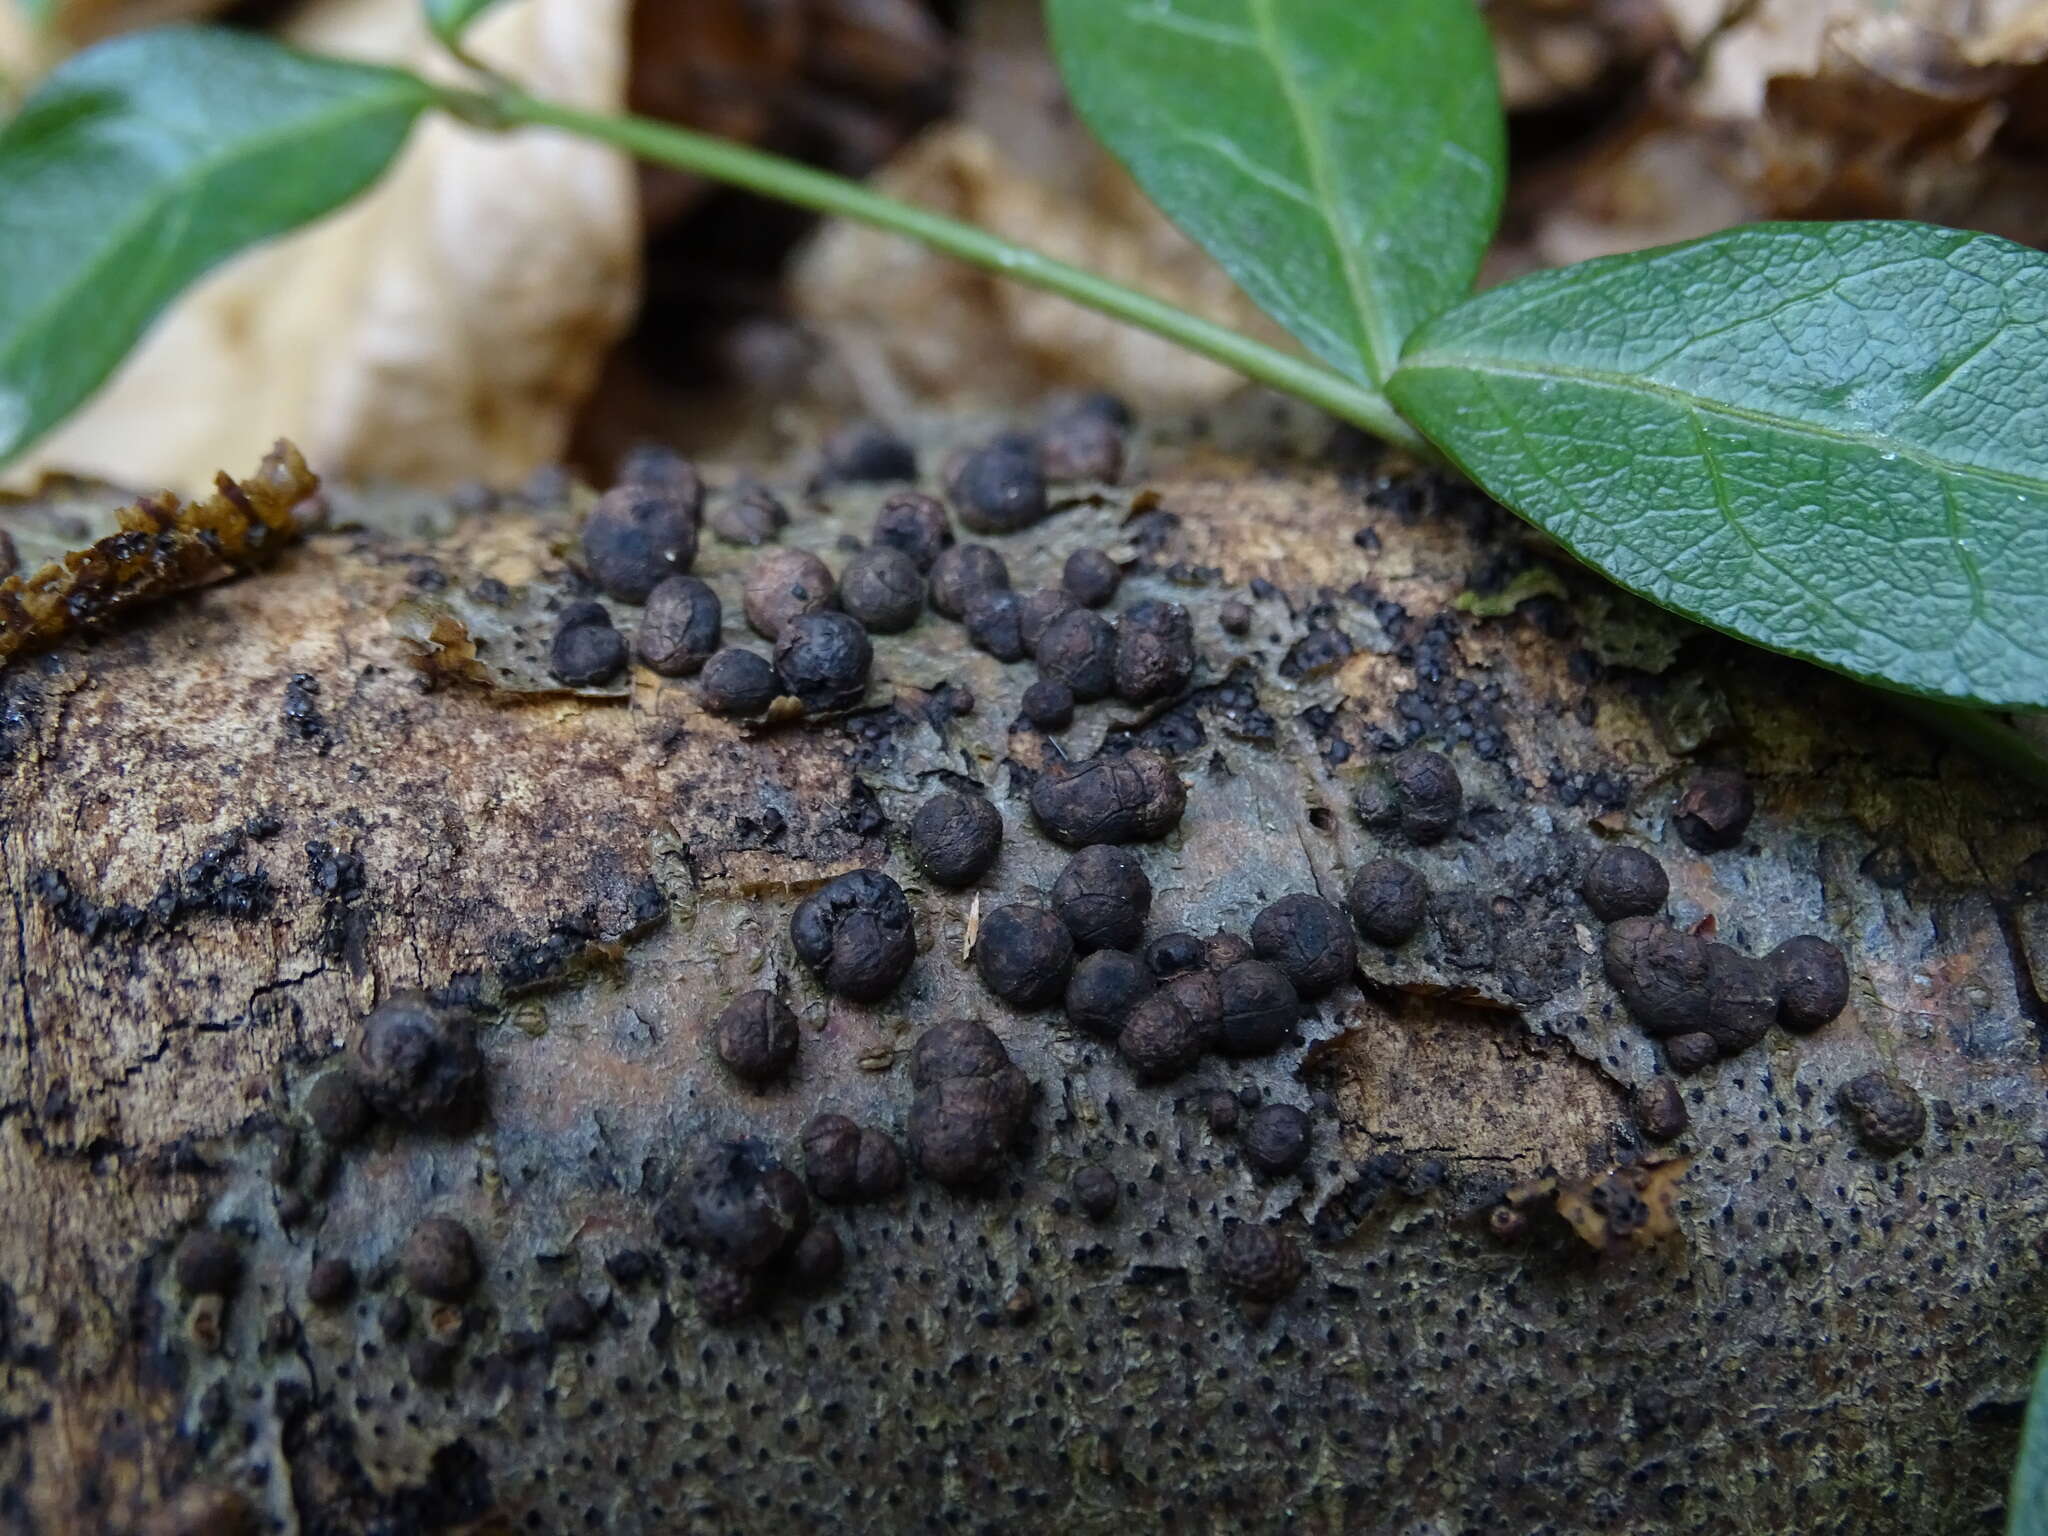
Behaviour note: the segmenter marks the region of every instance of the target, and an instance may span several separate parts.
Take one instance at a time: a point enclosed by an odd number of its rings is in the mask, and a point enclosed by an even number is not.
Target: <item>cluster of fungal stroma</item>
[[[873,660],[870,634],[897,635],[933,609],[999,661],[1035,663],[1020,717],[1042,731],[1065,730],[1080,706],[1110,698],[1141,706],[1182,696],[1198,668],[1191,620],[1180,604],[1147,599],[1110,619],[1124,573],[1104,550],[1079,549],[1066,560],[1060,585],[1019,594],[995,548],[956,541],[946,503],[914,489],[892,493],[838,577],[813,553],[769,548],[744,575],[743,616],[773,654],[724,645],[720,597],[691,573],[707,496],[695,470],[670,454],[645,454],[585,520],[579,565],[609,599],[644,605],[631,653],[663,677],[693,676],[708,711],[754,717],[786,698],[814,717],[861,704]],[[1111,1046],[1140,1083],[1170,1083],[1208,1057],[1265,1057],[1295,1040],[1304,1009],[1355,978],[1362,945],[1394,951],[1424,930],[1435,896],[1416,865],[1384,849],[1353,871],[1338,903],[1310,891],[1280,896],[1242,934],[1152,933],[1153,888],[1135,846],[1168,836],[1185,814],[1188,790],[1164,755],[1129,745],[1076,763],[1057,759],[1031,778],[1027,802],[1037,830],[1073,852],[1043,901],[997,904],[980,918],[971,961],[988,993],[1020,1012],[1059,1007],[1072,1030]],[[911,1169],[954,1189],[987,1184],[1028,1137],[1034,1089],[993,1030],[967,1019],[925,1030],[910,1055],[905,1154],[886,1131],[823,1112],[803,1129],[801,1178],[757,1139],[704,1146],[655,1214],[662,1239],[697,1255],[699,1305],[718,1322],[750,1314],[779,1288],[822,1285],[840,1270],[842,1245],[810,1205],[888,1200]],[[1610,845],[1585,864],[1580,894],[1606,929],[1604,971],[1631,1015],[1683,1074],[1753,1045],[1772,1024],[1812,1031],[1846,1006],[1849,974],[1839,950],[1814,935],[1791,939],[1761,960],[1667,923],[1667,872],[1643,849]],[[347,1065],[315,1083],[305,1110],[326,1146],[357,1141],[375,1119],[438,1132],[473,1126],[483,1107],[482,1062],[468,1015],[402,994],[364,1020]],[[1046,516],[1048,478],[1116,478],[1123,459],[1122,413],[1097,400],[1059,417],[1037,440],[1007,436],[959,459],[944,476],[960,522],[974,534],[1013,534]],[[913,908],[895,879],[861,868],[826,882],[793,908],[791,947],[825,990],[857,1004],[881,1004],[903,983],[919,953]],[[1358,820],[1384,843],[1427,849],[1458,831],[1465,801],[1457,770],[1442,753],[1411,747],[1360,778],[1352,801]],[[957,891],[986,881],[1000,860],[1005,821],[988,796],[947,789],[923,803],[908,828],[908,856],[931,884]],[[801,1050],[797,1016],[775,989],[735,997],[710,1027],[710,1048],[740,1086],[759,1091],[788,1078]],[[1315,1128],[1302,1107],[1217,1092],[1206,1097],[1208,1123],[1259,1177],[1286,1178],[1304,1167]],[[1254,1303],[1281,1300],[1305,1272],[1301,1248],[1278,1227],[1235,1222],[1216,1245],[1215,1270],[1227,1289]],[[413,1293],[445,1308],[468,1295],[481,1268],[470,1234],[448,1216],[423,1216],[397,1263]],[[1672,806],[1671,827],[1692,850],[1712,853],[1740,845],[1756,806],[1741,774],[1715,768],[1698,773]],[[602,603],[579,602],[560,613],[551,660],[565,684],[603,684],[623,670],[629,651]],[[1925,1110],[1906,1084],[1872,1072],[1841,1090],[1843,1114],[1874,1150],[1901,1151],[1924,1133]],[[714,501],[708,526],[728,544],[772,545],[790,518],[772,491],[747,481]],[[908,446],[871,431],[833,441],[823,473],[829,479],[905,480],[916,468]],[[174,1275],[193,1296],[225,1297],[240,1279],[240,1251],[224,1234],[200,1232],[179,1252]],[[1636,1092],[1632,1113],[1645,1138],[1670,1142],[1688,1125],[1675,1082],[1659,1076]],[[1118,1204],[1115,1174],[1093,1163],[1072,1174],[1070,1204],[1089,1220],[1105,1220]],[[341,1306],[357,1288],[352,1267],[329,1257],[313,1264],[307,1294],[317,1307]],[[549,1334],[574,1338],[595,1324],[589,1302],[569,1293],[549,1307]],[[429,1336],[407,1350],[416,1376],[438,1380],[452,1365],[452,1346]],[[1235,602],[1221,616],[1225,633],[1245,633],[1251,610]],[[1521,1203],[1493,1213],[1503,1236],[1523,1228]],[[410,1313],[386,1303],[386,1333],[406,1336]]]

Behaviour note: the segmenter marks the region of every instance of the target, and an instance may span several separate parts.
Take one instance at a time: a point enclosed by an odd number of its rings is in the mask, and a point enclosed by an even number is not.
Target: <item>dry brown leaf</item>
[[[800,317],[825,337],[871,411],[891,416],[918,398],[997,409],[1037,401],[1047,390],[1078,385],[1112,388],[1138,403],[1171,408],[1210,403],[1238,386],[1238,376],[1159,339],[1037,290],[1002,281],[896,238],[837,222],[827,226],[802,254],[792,274],[792,300]],[[1277,339],[1280,335],[1212,261],[1159,214],[1068,111],[1044,45],[1038,5],[999,0],[973,12],[956,119],[921,136],[876,178],[878,189],[978,224],[1012,240],[1150,291],[1214,320]]]
[[[1027,402],[1051,389],[1084,384],[1109,388],[1147,405],[1174,409],[1214,401],[1238,385],[1235,373],[1063,299],[992,277],[892,236],[841,223],[828,226],[801,256],[792,275],[792,299],[800,315],[829,341],[853,375],[870,410],[891,416],[912,399],[942,397],[959,406],[996,407]],[[926,134],[876,179],[880,190],[986,227],[999,235],[1151,292],[1222,323],[1273,336],[1271,327],[1213,264],[1175,230],[1097,150],[1077,144],[1076,152],[1099,172],[1087,196],[1076,199],[1022,172],[983,132],[952,123]]]
[[[1583,95],[1605,79],[1631,74],[1669,41],[1668,21],[1654,0],[1490,0],[1484,9],[1494,40],[1504,102],[1511,111],[1537,110]],[[1666,10],[1683,2],[1667,0]]]
[[[506,484],[562,454],[573,415],[637,302],[639,225],[630,167],[620,154],[554,134],[493,136],[432,119],[376,191],[316,228],[245,257],[200,284],[166,316],[104,391],[15,470],[22,482],[53,466],[179,488],[203,483],[215,464],[253,458],[278,434],[293,436],[326,474],[440,486],[476,477]],[[543,94],[589,108],[617,108],[625,92],[627,0],[531,0],[490,13],[473,35],[476,53]],[[291,39],[314,48],[445,71],[420,22],[418,0],[319,0],[292,24]]]
[[[1511,238],[1492,254],[1487,277],[1494,282],[1533,268],[1693,238],[1733,224],[1764,218],[1912,218],[1987,230],[2032,243],[2048,243],[2048,179],[2042,175],[2048,113],[2048,0],[1656,0],[1669,29],[1665,53],[1647,65],[1640,106],[1567,161],[1522,176],[1512,190]]]

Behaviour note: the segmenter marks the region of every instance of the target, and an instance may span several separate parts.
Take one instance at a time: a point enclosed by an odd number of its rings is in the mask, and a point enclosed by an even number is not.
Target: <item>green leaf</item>
[[[2048,257],[2004,240],[1917,224],[1754,225],[1683,245],[1537,274],[1485,294],[1423,328],[1388,388],[1394,403],[1478,483],[1621,584],[1706,625],[1875,683],[1938,698],[1995,706],[2048,706]]]
[[[16,0],[20,7],[34,25],[40,29],[51,27],[54,21],[62,0]]]
[[[1467,295],[1497,218],[1504,180],[1504,128],[1489,37],[1470,0],[1050,0],[1048,8],[1059,63],[1078,110],[1163,211],[1213,255],[1259,304],[1326,362],[1357,381],[1379,385],[1395,367],[1404,339],[1417,325]]]
[[[433,99],[429,86],[401,72],[300,55],[251,34],[201,28],[171,28],[120,37],[73,58],[44,82],[0,133],[0,361],[0,464],[15,456],[87,398],[117,365],[171,298],[224,258],[327,213],[373,183],[399,149],[416,114]]]
[[[2009,1499],[2007,1536],[2048,1536],[2048,1356],[2044,1356],[2034,1381],[2030,1402],[2025,1417],[2019,1456],[2014,1468]]]
[[[484,11],[492,7],[499,0],[422,0],[429,27],[442,42],[452,48],[459,46],[466,30]]]

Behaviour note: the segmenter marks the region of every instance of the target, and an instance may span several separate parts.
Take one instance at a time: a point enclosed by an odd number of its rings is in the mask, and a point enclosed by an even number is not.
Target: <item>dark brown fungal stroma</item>
[[[1713,1036],[1723,1055],[1732,1057],[1762,1040],[1779,1012],[1775,978],[1769,966],[1727,945],[1714,943],[1707,945],[1708,991],[1706,1032]]]
[[[1252,1056],[1267,1054],[1284,1043],[1300,1015],[1300,1000],[1286,975],[1276,967],[1258,959],[1234,964],[1216,975],[1222,1014],[1217,1044],[1227,1055]]]
[[[790,1008],[771,991],[760,988],[740,995],[723,1010],[714,1024],[715,1049],[723,1065],[743,1082],[755,1085],[770,1083],[784,1076],[796,1059],[799,1046],[798,1022]]]
[[[1226,930],[1219,930],[1202,941],[1203,962],[1210,970],[1220,971],[1240,962],[1260,957],[1251,941],[1243,936]]]
[[[1260,1303],[1274,1303],[1287,1297],[1298,1285],[1306,1268],[1300,1250],[1291,1238],[1273,1228],[1235,1220],[1227,1225],[1216,1250],[1215,1271],[1226,1288],[1243,1299]]]
[[[696,673],[719,648],[723,621],[722,605],[716,593],[704,582],[692,576],[673,576],[660,583],[649,596],[636,635],[635,648],[642,662],[662,677],[680,677]]]
[[[871,542],[874,546],[893,548],[907,556],[921,573],[930,573],[941,554],[953,544],[953,534],[945,507],[934,497],[915,491],[902,491],[891,494],[879,510],[871,530]]]
[[[1308,1114],[1297,1106],[1282,1104],[1268,1104],[1255,1111],[1244,1128],[1241,1143],[1246,1161],[1258,1172],[1273,1177],[1281,1177],[1297,1171],[1308,1158],[1313,1125]]]
[[[1689,1116],[1676,1083],[1670,1077],[1658,1076],[1639,1086],[1632,1097],[1631,1108],[1635,1123],[1648,1139],[1661,1142],[1673,1141],[1683,1134],[1689,1123]]]
[[[778,640],[784,628],[800,615],[825,611],[835,606],[838,592],[830,571],[816,555],[801,549],[776,549],[759,558],[744,577],[742,606],[749,625],[766,640]]]
[[[840,596],[845,611],[873,633],[896,634],[911,628],[924,611],[928,585],[910,554],[888,545],[875,545],[852,556],[841,573]]]
[[[355,1294],[356,1278],[353,1266],[345,1258],[329,1257],[316,1261],[309,1271],[306,1286],[307,1299],[313,1306],[326,1310],[343,1305]]]
[[[915,449],[899,435],[880,423],[860,420],[828,436],[822,448],[818,479],[825,484],[878,484],[914,480],[918,474]]]
[[[775,667],[787,693],[795,697],[808,713],[824,713],[857,707],[865,696],[873,659],[872,643],[859,621],[846,613],[821,611],[796,615],[784,625],[775,647]]]
[[[810,1205],[802,1180],[783,1166],[764,1142],[749,1138],[714,1143],[702,1149],[655,1215],[664,1242],[680,1243],[719,1264],[741,1271],[759,1269],[787,1251],[810,1225]]]
[[[1155,976],[1164,980],[1199,969],[1208,963],[1208,948],[1204,941],[1192,933],[1177,930],[1157,936],[1144,947],[1143,956]]]
[[[1003,826],[1001,815],[986,796],[959,791],[942,791],[923,803],[912,820],[909,836],[912,856],[918,867],[936,883],[955,888],[970,886],[982,878],[994,864],[1002,846]]]
[[[1887,1155],[1903,1152],[1919,1141],[1925,1133],[1927,1116],[1920,1094],[1901,1079],[1873,1070],[1841,1086],[1836,1100],[1860,1140],[1872,1150]]]
[[[1346,913],[1316,895],[1292,894],[1269,905],[1255,919],[1251,929],[1251,943],[1257,957],[1279,968],[1302,998],[1319,998],[1350,979],[1356,963],[1356,942]]]
[[[1138,958],[1120,950],[1100,949],[1083,957],[1075,966],[1066,988],[1064,1006],[1069,1023],[1100,1039],[1115,1040],[1133,1009],[1156,989],[1150,970]]]
[[[915,960],[916,942],[912,913],[900,887],[886,875],[862,868],[831,880],[796,906],[789,928],[796,952],[827,989],[857,1002],[877,1002],[895,989]]]
[[[963,544],[946,549],[935,557],[930,573],[930,599],[932,607],[944,616],[957,621],[964,620],[968,606],[976,594],[991,589],[1009,589],[1011,584],[1007,566],[998,553],[985,544]]]
[[[927,1176],[948,1187],[963,1188],[983,1183],[996,1173],[1028,1125],[1031,1086],[992,1031],[974,1021],[956,1020],[933,1027],[921,1036],[911,1055],[911,1079],[916,1091],[907,1123],[912,1155]]]
[[[400,1253],[400,1267],[409,1287],[420,1295],[440,1302],[460,1302],[475,1287],[480,1271],[474,1243],[467,1229],[452,1218],[432,1215],[415,1224]]]
[[[1122,580],[1121,568],[1102,549],[1082,547],[1069,554],[1063,565],[1062,585],[1075,602],[1089,608],[1105,608],[1115,597]]]
[[[551,1338],[560,1341],[579,1341],[587,1339],[596,1332],[599,1320],[596,1310],[583,1295],[572,1291],[560,1294],[551,1299],[543,1312],[542,1326]]]
[[[1046,731],[1062,730],[1071,725],[1074,717],[1076,701],[1071,689],[1056,680],[1041,678],[1026,687],[1020,703],[1020,713],[1029,724]]]
[[[1114,1175],[1106,1168],[1098,1164],[1085,1164],[1075,1170],[1069,1183],[1074,1205],[1090,1220],[1100,1221],[1112,1214],[1117,1207],[1120,1191]]]
[[[1150,599],[1138,604],[1124,614],[1116,627],[1112,685],[1118,697],[1133,704],[1174,697],[1186,688],[1193,674],[1195,658],[1191,617],[1183,605]]]
[[[1456,824],[1463,805],[1462,785],[1450,760],[1439,752],[1412,747],[1396,755],[1384,769],[1368,772],[1354,793],[1353,808],[1362,823],[1379,831],[1399,830],[1408,841],[1422,846],[1440,841]]]
[[[974,948],[974,961],[980,978],[990,992],[1021,1010],[1051,1006],[1063,997],[1074,960],[1074,941],[1066,926],[1054,912],[1033,905],[1018,903],[999,907],[984,916]]]
[[[662,580],[689,571],[696,556],[703,489],[694,471],[684,464],[678,476],[665,485],[623,483],[605,494],[587,516],[581,535],[581,559],[593,582],[608,595],[623,602],[643,603]]]
[[[1785,941],[1766,957],[1779,991],[1779,1020],[1786,1028],[1798,1031],[1815,1030],[1836,1018],[1847,1005],[1850,980],[1846,962],[1839,948],[1818,936],[1804,935]]]
[[[1740,841],[1753,816],[1755,807],[1754,795],[1746,777],[1737,770],[1713,767],[1695,774],[1673,807],[1673,825],[1687,845],[1700,852],[1710,852],[1732,847]]]
[[[1131,1009],[1118,1036],[1118,1050],[1141,1082],[1165,1082],[1184,1074],[1200,1060],[1205,1044],[1203,1030],[1168,988],[1145,997]]]
[[[370,1125],[371,1110],[352,1071],[345,1068],[328,1072],[315,1082],[305,1101],[307,1118],[324,1142],[336,1147],[346,1147],[357,1141]]]
[[[1140,942],[1152,902],[1152,886],[1137,858],[1115,845],[1097,844],[1075,852],[1055,881],[1050,894],[1051,906],[1072,935],[1076,947],[1083,953],[1098,949],[1130,950]]]
[[[783,692],[782,682],[771,661],[745,648],[731,647],[719,650],[703,665],[698,678],[699,695],[707,711],[721,716],[748,717],[764,713]]]
[[[227,1296],[234,1292],[241,1280],[244,1263],[239,1245],[224,1233],[200,1228],[188,1235],[178,1246],[173,1267],[174,1277],[181,1291],[191,1296]]]
[[[1186,789],[1168,761],[1148,748],[1136,748],[1121,754],[1102,754],[1079,764],[1048,769],[1037,778],[1030,791],[1030,806],[1039,826],[1055,840],[1070,846],[1156,840],[1178,825],[1186,805]]]
[[[1347,888],[1346,907],[1361,936],[1384,946],[1399,946],[1416,936],[1428,911],[1429,892],[1426,880],[1418,870],[1401,861],[1383,858],[1371,861],[1357,870]]]
[[[1109,696],[1116,683],[1117,630],[1105,617],[1086,609],[1074,608],[1047,625],[1033,653],[1041,676],[1065,685],[1079,702],[1089,702]]]
[[[1604,971],[1636,1022],[1650,1035],[1666,1038],[1708,1031],[1708,943],[1652,917],[1632,917],[1613,924],[1607,931],[1603,952]]]
[[[1121,478],[1124,460],[1124,437],[1130,421],[1128,410],[1111,396],[1089,396],[1058,409],[1047,418],[1038,443],[1040,462],[1047,478],[1056,481],[1094,480],[1113,483]]]
[[[1604,848],[1591,859],[1581,880],[1580,891],[1590,910],[1605,923],[1635,916],[1652,916],[1663,910],[1669,894],[1669,880],[1661,863],[1643,850],[1618,846]]]
[[[1224,1004],[1219,971],[1197,969],[1182,972],[1165,981],[1161,989],[1179,1004],[1193,1023],[1205,1048],[1219,1044],[1223,1023]]]
[[[375,1112],[407,1125],[444,1130],[465,1130],[480,1117],[483,1105],[483,1060],[476,1041],[474,1022],[465,1010],[439,1008],[423,994],[403,991],[390,997],[360,1023],[353,1045],[353,1065],[359,1089]]]
[[[625,668],[628,658],[627,643],[615,628],[607,610],[596,602],[573,604],[562,614],[550,645],[549,668],[552,677],[570,687],[602,686],[617,677]]]
[[[758,1310],[765,1287],[759,1273],[715,1262],[706,1265],[697,1278],[694,1294],[700,1310],[706,1320],[716,1325],[725,1325],[741,1321]]]
[[[1702,1031],[1692,1031],[1667,1038],[1664,1042],[1667,1061],[1673,1071],[1683,1075],[1691,1075],[1700,1071],[1719,1059],[1720,1053],[1718,1045],[1713,1036]]]
[[[816,1116],[805,1125],[802,1135],[806,1178],[813,1196],[829,1203],[850,1203],[885,1199],[902,1189],[905,1170],[903,1157],[894,1140],[883,1131],[862,1127],[846,1116],[828,1113]]]
[[[1055,621],[1078,607],[1072,596],[1061,587],[1040,587],[1021,597],[1019,612],[1020,633],[1027,653],[1034,653],[1045,631]]]
[[[1034,446],[1027,441],[1006,436],[969,453],[955,470],[950,488],[962,524],[973,531],[986,534],[1014,533],[1043,520],[1048,510],[1045,481]]]
[[[790,1256],[790,1279],[804,1289],[817,1289],[825,1286],[838,1277],[844,1265],[844,1247],[838,1233],[832,1227],[813,1225],[797,1242]]]
[[[713,533],[725,543],[743,547],[755,547],[774,541],[789,520],[786,506],[771,490],[756,481],[741,481],[722,496],[713,497],[707,521]]]
[[[974,592],[966,603],[963,620],[970,644],[1007,664],[1020,660],[1027,654],[1022,635],[1021,599],[1008,587],[989,587]]]

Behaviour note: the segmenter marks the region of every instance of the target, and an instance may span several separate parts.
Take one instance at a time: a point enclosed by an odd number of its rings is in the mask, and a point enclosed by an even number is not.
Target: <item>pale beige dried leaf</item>
[[[297,438],[321,471],[348,478],[389,477],[432,487],[473,477],[509,482],[563,453],[573,416],[638,299],[638,219],[629,164],[618,154],[557,135],[490,136],[439,119],[424,122],[395,169],[374,192],[316,228],[246,256],[205,281],[169,312],[105,390],[15,471],[22,480],[55,465],[137,483],[183,487],[203,482],[216,464],[251,458],[280,433]],[[591,108],[617,108],[625,93],[627,0],[527,0],[491,13],[472,35],[477,53],[541,93]],[[291,39],[313,48],[446,71],[412,0],[320,0],[291,26]]]
[[[1238,385],[1235,373],[1062,299],[997,279],[892,236],[841,223],[827,226],[802,253],[792,273],[792,297],[799,314],[829,342],[854,377],[868,407],[886,416],[921,398],[989,408],[1026,403],[1050,389],[1085,384],[1115,390],[1142,404],[1171,408],[1211,402]],[[1085,196],[1076,198],[1023,172],[980,129],[951,123],[925,134],[875,179],[879,190],[978,224],[1004,237],[1136,286],[1222,323],[1274,337],[1272,328],[1217,267],[1162,217],[1097,149],[1076,141],[1075,154],[1095,169]]]
[[[800,316],[823,335],[869,409],[887,416],[922,398],[993,408],[1023,406],[1053,388],[1081,385],[1114,389],[1136,402],[1170,408],[1210,402],[1238,386],[1237,375],[1166,343],[1050,295],[996,279],[902,240],[844,224],[831,224],[804,251],[792,274],[792,297]],[[954,118],[917,139],[876,177],[879,189],[987,227],[1009,239],[1149,290],[1217,321],[1278,339],[1279,334],[1213,262],[1159,214],[1068,111],[1044,43],[1040,7],[1032,0],[992,0],[972,12]]]

